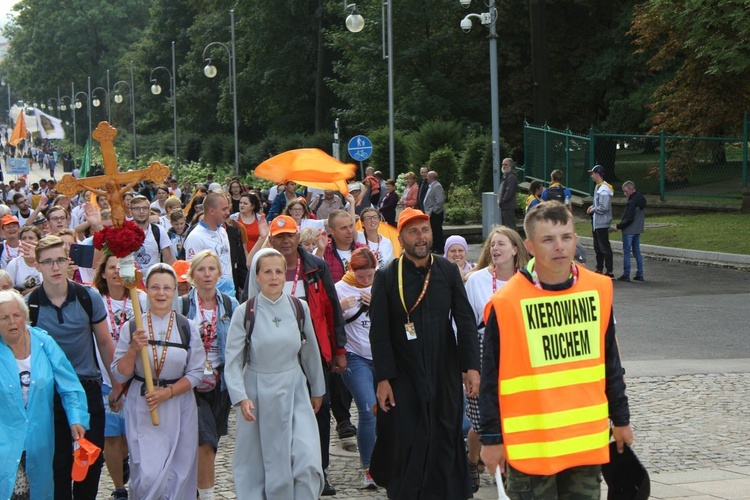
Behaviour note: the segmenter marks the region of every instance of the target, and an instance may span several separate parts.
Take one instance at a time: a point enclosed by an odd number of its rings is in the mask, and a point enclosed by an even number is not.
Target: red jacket
[[[334,242],[330,240],[324,251],[323,258],[329,269],[334,283],[336,283],[341,280],[346,272],[343,261],[336,250]],[[365,245],[356,241],[356,238],[349,249],[353,251],[358,248],[364,247]]]

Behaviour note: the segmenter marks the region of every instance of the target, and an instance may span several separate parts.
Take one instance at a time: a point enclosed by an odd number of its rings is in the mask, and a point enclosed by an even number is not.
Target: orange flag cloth
[[[21,140],[26,139],[29,134],[25,124],[25,114],[23,109],[18,115],[12,134],[8,142],[11,146],[17,147]]]
[[[276,183],[291,181],[313,188],[338,191],[345,195],[348,194],[348,187],[347,180],[355,177],[356,165],[343,163],[319,149],[308,148],[287,151],[262,162],[253,172],[255,176]]]

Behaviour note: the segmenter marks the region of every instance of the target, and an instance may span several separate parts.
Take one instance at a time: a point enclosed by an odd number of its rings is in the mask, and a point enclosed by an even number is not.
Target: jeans
[[[342,376],[345,383],[352,395],[358,409],[359,421],[357,429],[357,442],[363,469],[369,469],[371,456],[374,448],[376,433],[376,419],[371,410],[376,402],[374,371],[372,361],[347,351],[347,367]]]
[[[631,265],[630,261],[631,247],[634,258],[635,257],[637,269],[636,274],[637,277],[643,277],[643,261],[640,249],[640,234],[622,234],[623,260],[623,274],[630,277]]]

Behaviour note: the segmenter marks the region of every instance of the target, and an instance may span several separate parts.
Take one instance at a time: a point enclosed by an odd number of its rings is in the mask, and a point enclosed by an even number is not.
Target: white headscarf
[[[249,299],[256,296],[260,293],[260,287],[257,281],[256,276],[257,263],[261,257],[269,255],[277,255],[286,261],[281,253],[275,249],[271,248],[263,248],[255,254],[252,260],[250,269],[249,270],[247,297]]]

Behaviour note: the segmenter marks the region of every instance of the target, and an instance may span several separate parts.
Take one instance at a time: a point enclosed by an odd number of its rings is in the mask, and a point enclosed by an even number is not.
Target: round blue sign
[[[372,143],[365,135],[358,135],[351,138],[348,144],[348,150],[350,157],[357,161],[363,161],[368,159],[372,153]]]

